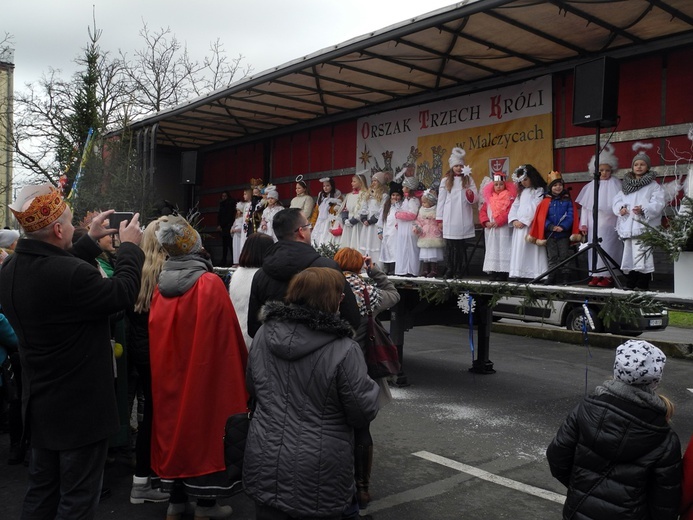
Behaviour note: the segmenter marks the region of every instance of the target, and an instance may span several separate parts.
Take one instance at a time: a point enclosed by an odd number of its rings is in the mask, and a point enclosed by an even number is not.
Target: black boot
[[[636,271],[630,271],[626,276],[626,287],[631,290],[635,289],[638,283],[639,279],[639,273]]]
[[[360,509],[365,509],[371,501],[371,497],[369,491],[369,486],[373,455],[373,445],[368,446],[359,445],[355,446],[354,457],[355,479],[357,491],[357,498]]]
[[[636,289],[646,290],[645,291],[649,290],[649,285],[651,277],[651,273],[643,273],[637,272],[638,278],[637,276]]]

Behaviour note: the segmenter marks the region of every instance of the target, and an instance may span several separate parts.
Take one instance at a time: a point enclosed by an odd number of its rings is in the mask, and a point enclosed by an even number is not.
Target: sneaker
[[[230,517],[232,513],[232,508],[228,505],[219,505],[218,503],[213,506],[202,506],[196,505],[195,510],[195,520],[216,519],[224,519]]]
[[[149,477],[135,477],[133,479],[133,484],[130,495],[130,502],[133,504],[142,504],[146,502],[155,503],[165,502],[169,500],[169,494],[161,491],[161,490],[152,488]]]
[[[601,277],[592,277],[588,284],[588,286],[599,286],[601,281],[604,279]]]
[[[183,503],[169,503],[167,509],[166,520],[180,520],[184,513],[186,513],[187,507],[187,503],[185,502]]]
[[[605,288],[609,288],[614,287],[614,282],[612,278],[610,277],[602,277],[596,285],[595,283],[596,286]]]

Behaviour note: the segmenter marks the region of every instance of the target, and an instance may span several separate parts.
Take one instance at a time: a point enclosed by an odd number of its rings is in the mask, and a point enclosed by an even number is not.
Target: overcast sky
[[[186,43],[192,57],[199,59],[207,52],[210,42],[219,37],[230,57],[245,56],[244,63],[252,66],[255,74],[353,38],[452,4],[451,0],[196,0],[189,1],[169,0],[6,0],[0,10],[0,40],[6,32],[13,36],[16,90],[21,89],[25,83],[37,80],[52,67],[61,70],[65,79],[75,70],[74,59],[79,56],[88,42],[87,28],[92,25],[92,6],[95,6],[96,24],[104,32],[99,42],[102,50],[116,54],[120,49],[132,55],[134,50],[143,47],[139,34],[144,20],[152,31],[169,27],[179,40]]]

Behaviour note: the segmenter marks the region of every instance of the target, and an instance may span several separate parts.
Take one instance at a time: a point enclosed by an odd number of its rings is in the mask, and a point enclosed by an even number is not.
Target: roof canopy
[[[547,1],[525,0],[470,0],[453,5],[354,39],[239,81],[226,88],[135,122],[133,130],[157,124],[156,138],[158,146],[171,146],[185,150],[216,148],[401,107],[485,89],[571,68],[586,60],[604,55],[620,58],[693,43],[693,0],[569,0]]]

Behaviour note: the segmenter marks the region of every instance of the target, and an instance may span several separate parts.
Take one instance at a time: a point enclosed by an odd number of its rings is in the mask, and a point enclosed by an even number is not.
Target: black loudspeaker
[[[200,183],[200,176],[198,172],[197,161],[197,151],[181,152],[181,184],[196,185]]]
[[[598,59],[578,65],[574,69],[573,116],[573,125],[589,127],[610,127],[615,126],[618,118],[618,89],[619,75],[618,64],[614,58],[603,57]]]

